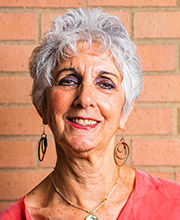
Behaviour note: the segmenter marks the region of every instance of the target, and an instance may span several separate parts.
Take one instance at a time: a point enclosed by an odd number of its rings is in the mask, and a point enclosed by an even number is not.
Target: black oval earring
[[[46,151],[47,147],[47,136],[45,132],[45,127],[43,124],[44,127],[43,132],[39,141],[38,150],[38,157],[39,161],[43,161]]]

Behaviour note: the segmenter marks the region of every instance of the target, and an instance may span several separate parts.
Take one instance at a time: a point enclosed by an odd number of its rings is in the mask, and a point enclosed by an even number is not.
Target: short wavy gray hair
[[[113,58],[116,64],[123,76],[122,87],[125,97],[125,103],[123,109],[123,114],[129,111],[132,102],[138,97],[141,92],[143,85],[143,79],[138,58],[136,54],[136,47],[130,39],[127,32],[118,17],[105,13],[99,9],[84,9],[81,8],[77,9],[68,10],[64,16],[58,16],[53,22],[52,29],[46,33],[45,39],[42,41],[41,45],[34,49],[30,59],[29,67],[31,76],[34,80],[32,94],[32,100],[38,111],[43,111],[44,100],[46,88],[52,86],[52,72],[55,68],[57,64],[61,65],[60,60],[61,57],[65,58],[71,56],[75,53],[78,53],[76,48],[78,41],[84,41],[88,42],[90,47],[92,43],[97,41],[101,43],[101,52],[110,51]]]

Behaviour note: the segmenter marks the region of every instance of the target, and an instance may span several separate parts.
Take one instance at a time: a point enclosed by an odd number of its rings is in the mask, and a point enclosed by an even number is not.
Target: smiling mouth
[[[76,118],[68,118],[68,122],[69,121],[71,125],[73,125],[77,128],[93,128],[100,122],[95,120],[90,119]]]

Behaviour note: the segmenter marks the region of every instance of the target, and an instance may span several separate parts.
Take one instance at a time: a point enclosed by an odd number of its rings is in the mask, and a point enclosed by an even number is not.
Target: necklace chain
[[[120,174],[119,167],[118,170],[118,177],[111,191],[103,200],[97,207],[91,210],[90,211],[82,208],[76,205],[67,199],[61,192],[59,187],[57,187],[53,179],[52,174],[50,174],[50,178],[54,188],[57,193],[70,205],[89,214],[92,215],[93,215],[93,213],[103,205],[111,195],[115,189],[117,185],[119,180]]]

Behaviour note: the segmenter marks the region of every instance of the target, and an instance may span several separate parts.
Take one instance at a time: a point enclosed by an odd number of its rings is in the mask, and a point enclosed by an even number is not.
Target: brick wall
[[[132,39],[137,45],[145,78],[145,88],[127,124],[126,138],[130,145],[131,153],[128,163],[142,170],[147,171],[156,176],[167,179],[180,182],[180,70],[180,0],[174,0],[81,0],[45,0],[0,0],[0,118],[0,211],[22,196],[51,171],[55,161],[55,151],[52,137],[49,129],[49,146],[45,160],[40,164],[37,158],[37,147],[40,134],[42,130],[41,121],[39,117],[32,106],[30,97],[32,81],[28,72],[28,59],[32,50],[39,42],[45,31],[48,29],[50,21],[59,14],[63,14],[67,8],[76,7],[93,7],[100,6],[106,11],[119,16],[127,29]]]

